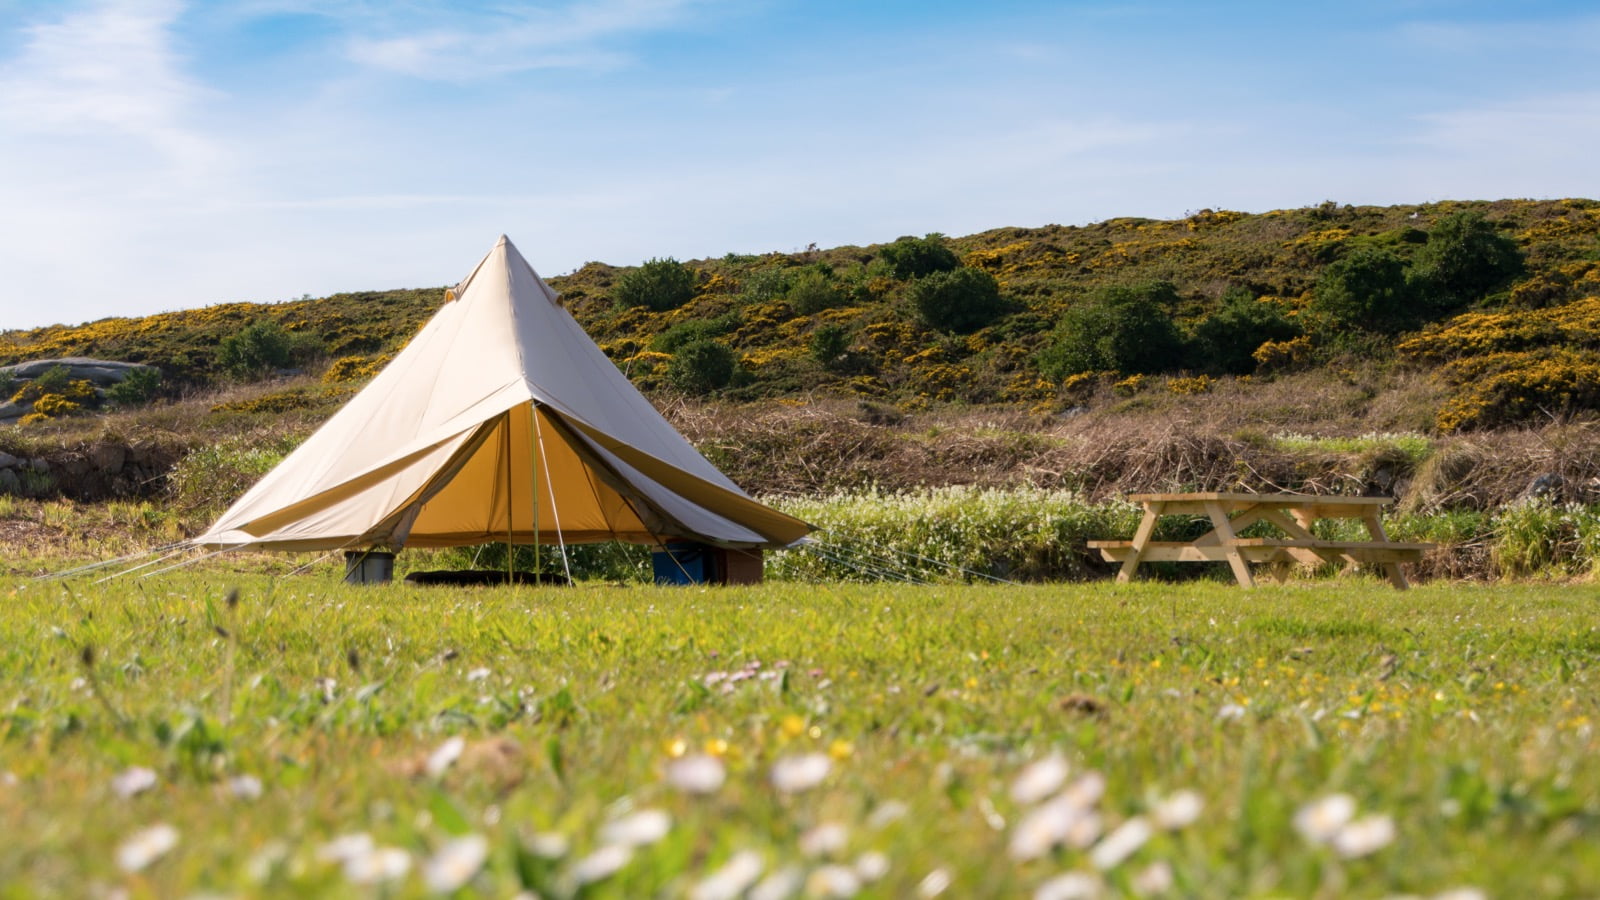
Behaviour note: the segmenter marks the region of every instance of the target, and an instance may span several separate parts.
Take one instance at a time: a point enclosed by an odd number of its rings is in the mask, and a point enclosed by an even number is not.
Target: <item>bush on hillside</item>
[[[810,269],[799,274],[793,281],[786,294],[786,300],[798,314],[809,315],[828,309],[844,305],[848,299],[827,273],[816,269]]]
[[[659,312],[677,308],[692,299],[695,293],[695,275],[692,269],[672,258],[653,258],[622,275],[613,292],[613,298],[620,305],[626,307],[641,307]]]
[[[1391,251],[1380,249],[1365,249],[1327,267],[1316,282],[1311,310],[1325,319],[1332,330],[1354,328],[1372,332],[1391,333],[1417,327],[1427,318],[1413,283],[1408,279],[1405,262]]]
[[[704,395],[712,393],[730,384],[737,369],[737,361],[732,349],[714,340],[703,339],[684,345],[674,354],[667,368],[667,379],[680,390],[693,395]]]
[[[1442,218],[1429,232],[1426,243],[1417,253],[1414,262],[1418,283],[1424,286],[1431,306],[1441,312],[1456,310],[1476,302],[1488,295],[1504,288],[1525,271],[1523,254],[1513,239],[1501,233],[1478,212],[1463,211]]]
[[[1007,310],[1006,304],[1000,294],[998,282],[988,272],[971,268],[958,268],[953,270],[933,273],[916,281],[907,292],[921,322],[933,328],[962,334],[977,331],[1004,315]]]
[[[1223,307],[1200,322],[1194,330],[1196,366],[1215,373],[1240,375],[1252,373],[1258,364],[1254,354],[1264,343],[1289,341],[1300,334],[1300,327],[1287,317],[1279,305],[1269,300],[1258,300],[1247,292],[1231,292],[1223,298]]]
[[[902,237],[882,249],[878,255],[891,267],[894,277],[901,279],[920,278],[939,272],[957,269],[962,264],[956,254],[945,245],[943,234],[931,233],[922,238]]]
[[[833,368],[847,353],[850,341],[850,335],[847,329],[838,324],[826,324],[817,328],[811,335],[808,348],[812,358],[826,368]]]
[[[289,367],[291,363],[310,357],[315,348],[314,339],[289,333],[277,320],[263,318],[255,321],[241,330],[222,339],[218,348],[218,362],[227,373],[241,379],[256,378],[276,370]]]
[[[161,374],[156,368],[131,368],[122,380],[107,389],[106,398],[109,403],[120,408],[130,408],[145,405],[155,398],[160,388]]]
[[[1175,287],[1169,282],[1157,281],[1140,284],[1111,286],[1098,291],[1085,302],[1068,310],[1061,318],[1051,343],[1035,357],[1041,372],[1056,382],[1075,374],[1096,371],[1113,371],[1131,374],[1167,371],[1182,368],[1186,346],[1169,312],[1179,300]]]
[[[661,353],[672,353],[689,344],[712,339],[732,332],[740,323],[740,314],[735,311],[709,319],[691,319],[675,323],[658,334],[650,343],[650,349]]]

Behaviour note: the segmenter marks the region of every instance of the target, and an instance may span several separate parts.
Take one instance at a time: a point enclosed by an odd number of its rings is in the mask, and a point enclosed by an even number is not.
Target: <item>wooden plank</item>
[[[1254,579],[1247,563],[1237,547],[1237,537],[1223,505],[1220,501],[1213,500],[1205,503],[1206,512],[1213,526],[1213,531],[1218,538],[1231,569],[1241,587],[1249,588],[1254,586]]]
[[[1132,552],[1125,558],[1116,578],[1119,583],[1129,583],[1136,572],[1143,557],[1142,549],[1149,541],[1159,518],[1163,513],[1163,505],[1157,501],[1146,505],[1144,514],[1132,540]]]
[[[1189,493],[1152,493],[1127,495],[1127,499],[1135,503],[1156,502],[1166,503],[1181,502],[1216,502],[1287,506],[1306,505],[1317,503],[1345,506],[1376,506],[1394,503],[1393,498],[1376,496],[1317,495],[1288,493],[1193,492]]]
[[[1371,541],[1342,541],[1318,539],[1239,538],[1236,542],[1241,546],[1264,546],[1277,547],[1338,550],[1381,549],[1402,549],[1424,551],[1431,549],[1436,545],[1430,543],[1408,543],[1377,540]]]
[[[1324,556],[1309,548],[1282,547],[1267,545],[1243,545],[1232,549],[1245,560],[1254,563],[1292,560],[1306,564],[1337,563],[1346,559],[1367,564],[1418,562],[1424,551],[1413,547],[1389,547],[1381,546],[1343,550],[1323,547]],[[1221,546],[1200,547],[1180,542],[1151,542],[1146,545],[1139,560],[1153,562],[1230,562],[1229,551]],[[1095,546],[1107,562],[1125,562],[1134,556],[1133,548],[1125,542]],[[1308,558],[1299,553],[1311,554]]]

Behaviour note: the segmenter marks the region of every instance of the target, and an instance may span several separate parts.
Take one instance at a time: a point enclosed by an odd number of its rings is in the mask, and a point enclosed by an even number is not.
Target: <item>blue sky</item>
[[[1590,2],[1175,2],[724,0],[547,0],[529,3],[410,0],[93,0],[89,2],[0,1],[0,330],[237,301],[271,301],[350,290],[443,285],[461,278],[502,232],[546,275],[564,274],[593,259],[618,264],[892,240],[899,235],[1090,222],[1121,215],[1173,218],[1204,207],[1257,211],[1322,203],[1388,204],[1437,200],[1600,195],[1600,6]]]

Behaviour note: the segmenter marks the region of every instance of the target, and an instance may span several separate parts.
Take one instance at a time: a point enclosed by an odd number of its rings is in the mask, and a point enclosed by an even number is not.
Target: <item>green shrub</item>
[[[510,563],[516,570],[551,575],[564,575],[569,567],[574,581],[647,582],[652,579],[651,547],[618,542],[571,544],[565,548],[566,560],[564,565],[560,545],[543,545],[536,550],[531,546],[514,546]],[[425,562],[426,566],[446,569],[482,569],[501,572],[507,568],[507,546],[504,542],[453,548],[439,551]]]
[[[107,389],[106,399],[116,407],[127,408],[145,405],[155,398],[160,388],[161,374],[156,368],[144,367],[129,370],[123,380]]]
[[[1132,285],[1107,286],[1094,294],[1087,302],[1071,308],[1063,315],[1050,344],[1035,357],[1042,373],[1056,381],[1081,372],[1112,371],[1137,374],[1181,369],[1186,348],[1183,339],[1168,311],[1179,302],[1175,288],[1170,282],[1158,281]]]
[[[920,278],[938,272],[954,270],[962,265],[956,254],[945,245],[943,234],[931,233],[922,238],[904,236],[880,250],[879,256],[890,265],[894,277],[901,279]]]
[[[813,269],[801,273],[793,280],[786,294],[786,299],[790,306],[799,314],[808,315],[827,309],[843,305],[847,300],[846,295],[840,291],[830,276],[819,270]]]
[[[1429,233],[1425,244],[1418,252],[1413,263],[1419,283],[1425,287],[1431,306],[1440,313],[1459,309],[1507,286],[1525,271],[1523,254],[1513,239],[1501,233],[1478,212],[1465,211],[1450,215],[1438,221]]]
[[[913,283],[907,294],[920,320],[929,327],[959,333],[968,333],[982,329],[1006,313],[1007,307],[999,292],[998,282],[988,273],[974,268],[959,268],[928,275]]]
[[[309,357],[318,349],[314,338],[292,334],[274,319],[258,319],[241,330],[222,339],[218,349],[218,362],[227,373],[241,379],[255,378]]]
[[[18,380],[13,372],[9,370],[0,371],[0,399],[8,399],[15,393],[18,387]]]
[[[695,293],[695,272],[687,266],[670,257],[661,259],[652,258],[640,266],[626,272],[621,276],[613,293],[614,300],[623,307],[642,307],[655,311],[664,311],[676,308],[691,300]]]
[[[732,350],[718,341],[703,339],[686,344],[675,353],[667,368],[667,379],[678,389],[690,394],[703,395],[712,393],[728,385],[732,380],[737,368],[737,360]]]
[[[675,353],[681,348],[689,344],[712,339],[729,333],[739,326],[740,315],[735,311],[710,319],[695,319],[678,322],[670,326],[651,340],[650,348],[655,351],[665,353]]]
[[[809,351],[812,358],[825,367],[833,368],[848,351],[850,340],[850,332],[844,327],[835,323],[819,326],[812,334],[809,341]]]
[[[1419,298],[1416,286],[1407,276],[1406,263],[1392,252],[1382,249],[1364,249],[1327,267],[1316,282],[1311,309],[1335,329],[1356,328],[1368,331],[1387,333],[1415,328],[1426,319],[1427,312]]]
[[[1571,504],[1554,504],[1544,500],[1530,500],[1506,505],[1493,518],[1493,541],[1491,555],[1495,568],[1502,577],[1552,576],[1565,577],[1600,572],[1600,507]]]
[[[752,272],[744,279],[741,294],[747,300],[754,303],[768,302],[785,297],[793,279],[790,272],[781,268],[767,268]]]
[[[168,489],[176,509],[184,515],[209,516],[219,513],[280,462],[299,443],[300,439],[283,437],[264,441],[257,436],[239,436],[196,449],[178,462],[168,475]]]
[[[1253,354],[1265,343],[1288,341],[1300,335],[1300,327],[1288,318],[1278,304],[1270,301],[1259,301],[1247,293],[1231,293],[1224,296],[1223,307],[1201,321],[1195,328],[1195,350],[1197,367],[1220,373],[1240,375],[1254,372],[1257,362]]]

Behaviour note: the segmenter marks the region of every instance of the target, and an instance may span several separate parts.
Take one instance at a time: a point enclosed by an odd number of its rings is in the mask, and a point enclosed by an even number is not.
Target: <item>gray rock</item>
[[[17,468],[23,465],[23,460],[3,451],[0,451],[0,469],[10,469]]]
[[[105,474],[114,474],[122,470],[127,455],[125,447],[117,444],[99,444],[90,449],[90,455],[95,467]]]
[[[20,494],[22,487],[21,481],[16,472],[9,468],[0,469],[0,494]]]
[[[0,367],[0,372],[9,372],[18,379],[33,379],[57,366],[67,367],[71,379],[87,379],[100,384],[114,384],[124,380],[130,371],[152,367],[137,363],[81,357],[66,357],[53,359],[35,360],[8,366]]]
[[[0,420],[9,419],[17,419],[24,415],[31,410],[32,404],[21,404],[8,401],[0,403]]]

